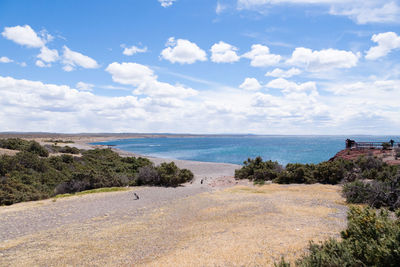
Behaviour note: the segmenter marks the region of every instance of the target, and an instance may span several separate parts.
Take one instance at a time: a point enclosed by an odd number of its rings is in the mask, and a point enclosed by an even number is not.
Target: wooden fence
[[[346,148],[355,149],[383,149],[383,148],[387,149],[391,149],[394,147],[400,147],[400,143],[392,140],[388,141],[376,142],[357,142],[353,140],[347,139],[346,142]]]

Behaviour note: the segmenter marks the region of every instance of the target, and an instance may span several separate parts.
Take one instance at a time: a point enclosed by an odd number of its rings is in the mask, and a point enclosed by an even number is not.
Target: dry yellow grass
[[[297,185],[285,186],[272,184],[259,187],[236,187],[212,193],[206,193],[178,200],[162,207],[148,212],[133,221],[129,214],[119,218],[111,218],[107,216],[95,218],[82,224],[66,225],[54,230],[41,232],[36,234],[0,243],[0,261],[3,266],[168,266],[270,266],[282,256],[289,260],[293,260],[302,254],[311,239],[317,241],[336,236],[345,226],[345,208],[337,203],[343,201],[340,195],[340,187],[320,185]]]
[[[0,148],[0,155],[5,155],[12,156],[16,155],[19,151],[13,150],[8,149]]]

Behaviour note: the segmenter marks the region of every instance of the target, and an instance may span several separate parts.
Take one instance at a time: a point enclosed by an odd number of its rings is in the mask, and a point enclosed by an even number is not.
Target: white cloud
[[[161,96],[171,97],[184,98],[197,95],[199,93],[197,91],[191,88],[188,88],[180,84],[172,85],[168,83],[157,81],[158,77],[154,73],[149,67],[136,63],[120,63],[114,62],[109,65],[105,70],[112,75],[112,79],[116,82],[127,85],[131,85],[137,88],[133,92],[138,95]]]
[[[76,88],[83,91],[93,91],[93,89],[94,85],[89,83],[81,82],[81,81],[76,84]]]
[[[210,50],[212,54],[211,57],[211,61],[215,62],[216,63],[231,63],[239,61],[240,59],[236,52],[238,49],[235,47],[222,41],[220,41],[220,42],[213,45]]]
[[[167,44],[168,47],[161,51],[161,57],[173,63],[188,64],[192,64],[197,61],[206,61],[207,59],[206,52],[200,48],[194,43],[184,39],[179,39],[175,41],[175,37],[169,37]]]
[[[261,90],[262,86],[258,81],[256,78],[245,78],[244,82],[238,87],[245,90],[254,91]]]
[[[228,6],[223,4],[219,2],[217,2],[216,10],[216,14],[218,14],[218,15],[222,13],[222,12],[228,8]]]
[[[123,51],[123,54],[129,56],[131,56],[137,53],[144,53],[148,51],[147,47],[140,48],[136,46],[133,46],[129,47],[125,47]]]
[[[271,54],[269,48],[260,44],[254,44],[256,45],[252,45],[251,50],[243,55],[241,56],[251,60],[251,66],[256,67],[262,67],[271,66],[275,65],[279,63],[281,59],[280,55]]]
[[[392,50],[400,48],[400,38],[396,33],[392,32],[385,32],[387,33],[374,34],[371,39],[371,40],[379,45],[372,47],[368,50],[366,55],[365,58],[370,60],[374,60],[385,56],[391,52]]]
[[[283,93],[299,92],[310,91],[317,91],[316,83],[314,82],[307,82],[298,84],[294,82],[292,82],[282,78],[278,78],[269,82],[265,87],[270,88],[281,89]]]
[[[51,64],[49,63],[45,64],[47,63],[45,63],[41,60],[36,60],[35,65],[42,68],[49,67],[51,67]]]
[[[223,87],[199,91],[197,97],[181,98],[167,95],[161,96],[134,96],[130,95],[120,97],[100,96],[91,92],[78,90],[64,85],[48,84],[36,81],[23,80],[0,76],[0,131],[37,131],[60,132],[161,132],[224,133],[297,134],[354,134],[358,133],[371,134],[393,134],[400,130],[400,110],[397,105],[400,94],[400,80],[380,80],[338,84],[336,81],[324,88],[326,92],[320,95],[317,90],[310,89],[304,90],[291,90],[281,95],[275,95]],[[130,81],[131,70],[125,68],[124,72],[115,68],[116,74],[122,81],[140,83],[137,77]],[[154,80],[154,73],[136,65],[144,75],[151,76],[144,83],[151,84]],[[275,83],[284,88],[285,82]],[[293,87],[301,87],[300,83]]]
[[[374,23],[385,23],[398,22],[400,18],[400,8],[396,0],[388,1],[384,3],[380,0],[354,0],[350,1],[346,0],[237,0],[237,8],[241,10],[245,9],[258,11],[263,8],[269,8],[275,5],[282,5],[286,4],[297,5],[316,5],[324,7],[327,7],[329,14],[348,17],[359,24]]]
[[[161,6],[165,8],[170,6],[177,0],[157,0],[160,2]]]
[[[301,74],[302,72],[301,70],[296,68],[292,68],[286,71],[279,68],[277,68],[270,72],[267,72],[265,75],[265,76],[281,78],[289,78],[293,76]]]
[[[9,63],[13,62],[13,60],[7,57],[3,56],[1,57],[0,58],[0,63]]]
[[[22,62],[20,63],[16,63],[23,67],[26,67],[27,66],[26,62]]]
[[[46,41],[38,36],[36,32],[28,25],[23,25],[25,26],[5,27],[3,33],[2,31],[2,36],[18,44],[23,45],[30,47],[39,48],[45,45]]]
[[[355,54],[350,51],[339,50],[333,49],[328,49],[317,51],[313,51],[310,49],[302,47],[298,47],[293,51],[291,58],[287,60],[287,63],[292,65],[299,66],[305,68],[310,71],[322,71],[337,68],[351,68],[356,66],[358,62],[360,55],[359,53]]]
[[[73,71],[77,66],[88,69],[98,68],[99,66],[97,62],[93,59],[89,57],[78,52],[77,52],[70,50],[67,46],[63,46],[63,57],[62,61],[64,65],[63,69],[68,72],[69,71]]]
[[[345,4],[338,6],[332,6],[330,10],[330,14],[335,15],[340,15],[349,17],[355,21],[359,24],[374,23],[397,23],[400,18],[400,8],[397,3],[393,1],[386,3],[382,6],[382,2],[376,0],[374,1],[356,1],[359,2],[352,5]]]
[[[57,50],[55,49],[50,49],[45,46],[44,45],[41,49],[41,52],[37,57],[42,60],[41,61],[49,63],[57,61],[59,59],[59,55]]]

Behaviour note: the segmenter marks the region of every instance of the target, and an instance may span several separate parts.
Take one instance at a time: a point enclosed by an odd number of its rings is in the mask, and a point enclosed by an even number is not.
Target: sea
[[[176,137],[172,136],[144,138],[124,139],[93,143],[99,145],[109,145],[122,150],[148,156],[161,158],[224,163],[242,164],[246,159],[260,156],[265,160],[269,160],[276,161],[283,165],[290,163],[317,163],[328,160],[341,150],[345,148],[345,141],[347,138],[359,141],[387,142],[392,139],[396,142],[400,142],[400,136],[369,136],[365,135],[359,136],[290,136],[270,135],[266,136],[252,135],[203,136]]]

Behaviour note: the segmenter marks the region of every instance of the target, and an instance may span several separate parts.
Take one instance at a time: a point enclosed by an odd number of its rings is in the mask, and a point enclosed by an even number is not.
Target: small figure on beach
[[[133,195],[134,193],[134,197],[135,199],[133,200],[139,200],[139,197],[134,191]]]
[[[392,148],[394,145],[394,140],[391,139],[389,142],[390,142]]]

